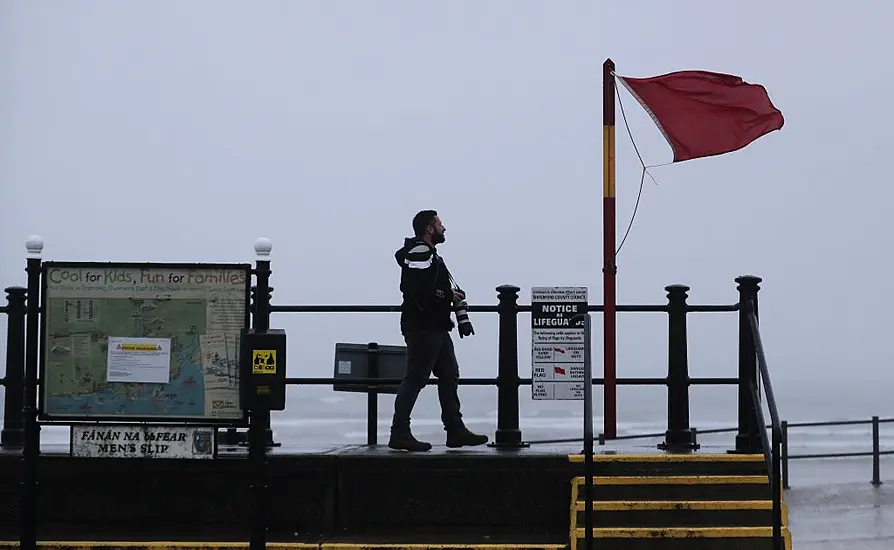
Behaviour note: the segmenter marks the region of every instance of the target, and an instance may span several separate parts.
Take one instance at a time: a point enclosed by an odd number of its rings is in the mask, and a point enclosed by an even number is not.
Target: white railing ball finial
[[[26,239],[25,243],[25,247],[29,258],[40,258],[44,245],[43,239],[38,235],[31,235]]]
[[[256,260],[269,260],[270,255],[272,250],[272,242],[269,238],[265,237],[259,237],[256,241],[254,245],[254,249],[256,253]]]

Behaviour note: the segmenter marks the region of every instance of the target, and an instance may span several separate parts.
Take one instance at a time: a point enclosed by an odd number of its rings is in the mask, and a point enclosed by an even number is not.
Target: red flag
[[[728,153],[742,148],[763,135],[782,128],[784,121],[783,115],[772,103],[765,88],[761,85],[745,83],[739,76],[703,71],[681,71],[648,78],[617,77],[651,116],[662,132],[673,150],[675,162]]]

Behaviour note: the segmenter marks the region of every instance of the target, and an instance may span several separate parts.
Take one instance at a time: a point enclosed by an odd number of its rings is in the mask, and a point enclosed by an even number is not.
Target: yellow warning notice
[[[253,350],[252,355],[252,374],[276,374],[276,350]]]
[[[126,351],[161,351],[161,346],[156,344],[119,344],[117,348]]]

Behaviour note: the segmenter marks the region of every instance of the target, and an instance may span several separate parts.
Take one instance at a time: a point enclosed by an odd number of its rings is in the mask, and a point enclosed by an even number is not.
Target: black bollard
[[[24,393],[25,335],[25,324],[26,288],[15,286],[6,288],[7,298],[7,340],[3,426],[0,432],[0,447],[6,448],[21,447],[24,441],[23,418],[22,414]]]
[[[37,398],[39,338],[39,325],[41,274],[41,252],[44,244],[39,237],[30,237],[26,243],[28,253],[27,266],[26,334],[24,386],[24,395],[22,413],[24,436],[22,456],[23,465],[22,472],[19,544],[22,550],[34,550],[37,545],[38,462],[40,453],[40,428],[38,422]]]
[[[668,302],[668,414],[665,441],[659,444],[657,448],[674,452],[688,452],[699,448],[695,440],[695,434],[689,427],[689,383],[686,321],[687,309],[686,298],[690,287],[683,285],[671,285],[666,287]]]
[[[526,443],[522,442],[521,431],[519,427],[519,408],[518,393],[520,382],[518,374],[517,327],[518,308],[517,304],[519,287],[511,285],[502,285],[496,288],[499,300],[498,309],[499,317],[497,395],[498,411],[497,427],[494,441],[487,446],[506,449],[528,447]]]
[[[761,278],[747,275],[734,279],[738,283],[739,299],[739,325],[738,376],[739,380],[738,391],[738,431],[735,441],[735,453],[745,453],[750,454],[762,452],[760,430],[756,416],[755,407],[761,406],[757,403],[753,403],[751,387],[757,383],[757,372],[758,368],[754,336],[750,325],[749,316],[757,311],[757,299]]]
[[[378,397],[378,385],[374,383],[368,385],[367,396],[367,445],[373,446],[377,444]],[[368,378],[375,379],[379,378],[379,350],[377,342],[368,342],[367,347],[368,373],[367,374]]]

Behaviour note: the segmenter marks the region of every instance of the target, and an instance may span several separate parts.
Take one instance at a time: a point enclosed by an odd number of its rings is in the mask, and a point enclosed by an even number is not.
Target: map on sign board
[[[250,264],[135,264],[44,262],[42,297],[41,414],[43,419],[140,420],[168,420],[206,422],[241,421],[244,415],[240,402],[239,365],[241,331],[248,325]]]
[[[586,380],[584,372],[585,333],[582,322],[573,325],[570,321],[573,316],[588,311],[588,289],[584,287],[533,287],[532,295],[532,399],[537,400],[582,400]]]

